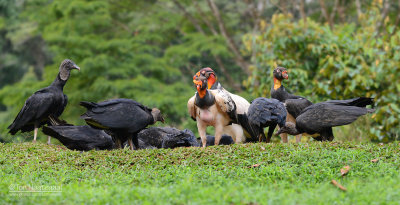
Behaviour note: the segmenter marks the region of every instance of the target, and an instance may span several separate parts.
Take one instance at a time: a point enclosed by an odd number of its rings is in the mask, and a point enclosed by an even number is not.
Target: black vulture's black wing
[[[57,97],[50,89],[45,88],[36,92],[26,100],[25,104],[16,117],[13,122],[8,128],[11,134],[15,134],[18,130],[30,123],[34,123],[35,121],[43,118],[47,118],[49,114],[56,112],[59,105],[59,99]]]
[[[57,139],[64,145],[68,148],[72,150],[76,150],[87,151],[93,149],[101,149],[99,150],[108,149],[113,149],[113,142],[111,137],[102,130],[95,129],[88,126],[45,126],[42,131],[47,135],[51,136]]]
[[[329,103],[317,103],[306,108],[301,115],[296,118],[296,125],[302,129],[309,133],[317,132],[321,132],[323,129],[337,126],[346,125],[354,122],[357,118],[370,112],[370,109],[354,106],[348,106],[336,105]]]
[[[286,120],[286,111],[284,106],[283,103],[282,103],[275,99],[261,98],[255,98],[257,99],[253,100],[249,108],[247,113],[250,123],[258,126],[261,127],[269,126],[269,123],[272,122],[277,123],[283,126]]]
[[[68,103],[68,99],[67,95],[63,94],[63,98],[64,96],[62,104],[59,106],[57,112],[55,113],[55,117],[57,117],[61,116],[61,115],[65,109]]]
[[[95,103],[81,102],[80,104],[88,109],[86,113],[81,116],[88,124],[97,128],[104,129],[120,129],[129,130],[129,132],[136,132],[141,130],[154,121],[151,113],[151,109],[136,102],[132,100],[124,99],[116,99],[114,100],[107,101],[100,103]]]
[[[297,118],[302,112],[305,108],[313,104],[308,100],[304,98],[300,98],[298,99],[288,99],[285,101],[285,105],[287,112],[295,118]]]

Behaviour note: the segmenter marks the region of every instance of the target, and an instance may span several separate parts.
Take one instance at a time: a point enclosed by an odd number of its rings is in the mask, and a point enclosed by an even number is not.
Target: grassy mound
[[[263,143],[239,145],[210,147],[205,149],[197,148],[187,148],[129,151],[131,150],[96,151],[84,152],[72,151],[60,146],[28,143],[16,144],[0,144],[0,203],[59,204],[93,203],[98,204],[110,203],[159,204],[247,204],[251,203],[262,204],[329,204],[333,203],[346,204],[398,203],[400,199],[400,147],[398,142],[384,145],[365,143],[324,143],[313,142],[302,144],[267,144]],[[342,178],[339,170],[348,164],[351,168],[348,174]],[[331,184],[331,180],[335,180],[344,186],[348,191],[343,191]],[[47,192],[51,187],[55,187],[56,192]],[[46,192],[36,192],[39,190],[46,190]]]

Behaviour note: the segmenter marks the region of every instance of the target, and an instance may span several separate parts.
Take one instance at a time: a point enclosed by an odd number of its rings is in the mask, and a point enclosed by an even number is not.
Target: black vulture
[[[54,124],[55,118],[59,117],[63,112],[66,106],[68,101],[67,96],[63,92],[63,88],[67,81],[70,75],[70,71],[73,69],[81,70],[73,61],[67,59],[61,62],[59,69],[59,72],[56,78],[50,86],[41,89],[37,91],[26,100],[24,105],[18,114],[13,122],[8,128],[10,133],[14,135],[19,131],[24,132],[28,132],[34,130],[34,138],[33,142],[36,142],[38,128],[47,123]],[[48,145],[50,142],[50,137],[48,137]]]
[[[87,126],[81,126],[63,125],[61,126],[48,126],[43,127],[43,132],[48,135],[58,139],[63,145],[72,150],[87,151],[94,149],[99,150],[110,150],[117,147],[111,138],[112,132],[108,130],[105,131]],[[192,131],[186,129],[184,130],[180,130],[175,128],[165,127],[152,127],[150,128],[144,129],[138,133],[138,149],[145,149],[172,148],[181,147],[199,147],[200,145]]]
[[[222,135],[219,145],[227,145],[234,144],[234,142],[231,136],[227,135],[223,134],[225,135]],[[207,139],[206,146],[214,146],[215,137],[210,135],[207,135]],[[200,141],[198,142],[202,145],[201,143],[203,142]]]
[[[100,150],[108,150],[113,149],[114,143],[111,136],[106,133],[103,130],[95,129],[87,125],[83,126],[61,126],[43,126],[42,132],[57,139],[65,146],[69,149],[74,150],[84,151],[88,151],[93,149]]]
[[[314,104],[304,109],[296,119],[296,124],[290,122],[286,122],[285,126],[280,129],[276,134],[285,133],[294,135],[302,133],[306,133],[312,135],[316,134],[320,136],[311,136],[315,139],[319,141],[332,141],[334,138],[332,130],[332,127],[350,124],[351,123],[361,116],[374,111],[373,109],[366,108],[365,106],[373,104],[373,98],[358,97],[360,98],[356,98],[347,100],[333,100]]]
[[[110,130],[113,134],[113,139],[120,149],[122,146],[122,142],[128,140],[131,149],[133,150],[133,143],[136,149],[138,148],[138,139],[137,134],[149,125],[155,124],[158,121],[164,122],[164,120],[159,109],[155,108],[151,109],[131,99],[114,99],[108,100],[99,103],[89,102],[80,102],[80,105],[88,109],[81,117],[85,120],[88,125],[98,129]]]
[[[288,76],[286,68],[282,67],[278,67],[274,69],[273,73],[273,77],[274,83],[273,88],[271,88],[271,98],[277,99],[281,102],[286,104],[289,99],[291,102],[291,106],[286,106],[287,112],[287,117],[286,121],[295,123],[296,114],[298,114],[299,109],[300,111],[309,106],[313,104],[310,101],[303,97],[290,94],[282,84],[283,79],[288,79],[289,76]],[[285,133],[280,135],[282,136],[281,137],[283,142],[287,142],[287,134]],[[301,135],[297,135],[296,138],[296,142],[300,142],[301,138]]]
[[[140,149],[155,148],[170,148],[172,149],[178,147],[199,147],[200,145],[192,131],[187,129],[181,130],[175,128],[169,127],[149,127],[151,128],[144,129],[138,133],[139,147]]]
[[[270,142],[273,133],[276,126],[279,125],[281,128],[285,125],[287,113],[285,107],[283,103],[275,99],[271,99],[265,98],[260,97],[253,100],[248,110],[247,116],[250,122],[257,133],[259,137],[259,141],[266,139],[266,142]],[[264,130],[265,127],[269,127],[267,138],[265,137]]]

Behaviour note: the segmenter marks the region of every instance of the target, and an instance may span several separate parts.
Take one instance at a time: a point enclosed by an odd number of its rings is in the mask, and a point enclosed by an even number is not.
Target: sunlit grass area
[[[337,142],[327,143],[311,142],[298,144],[267,144],[263,143],[210,147],[205,149],[193,148],[164,149],[131,151],[126,149],[122,150],[81,152],[68,150],[62,146],[26,143],[0,144],[0,196],[0,203],[57,204],[95,203],[170,204],[241,204],[255,203],[260,204],[353,204],[357,203],[368,204],[378,203],[395,204],[400,201],[400,172],[400,148],[398,142],[383,145],[368,143],[345,143]],[[16,196],[15,190],[20,189],[32,191],[39,186],[53,186],[61,188],[61,192],[39,194],[34,192],[20,193],[23,196]],[[336,180],[348,190],[344,192],[331,184],[331,180]],[[341,177],[340,169],[346,165],[351,166],[347,176]],[[371,162],[374,158],[378,162]]]

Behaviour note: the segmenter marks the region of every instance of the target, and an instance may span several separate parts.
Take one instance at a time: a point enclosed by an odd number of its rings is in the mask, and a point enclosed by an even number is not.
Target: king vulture
[[[303,97],[294,95],[289,93],[282,84],[283,79],[288,79],[288,76],[286,68],[282,67],[278,67],[273,70],[274,83],[273,88],[271,88],[271,97],[278,100],[283,103],[287,104],[287,100],[290,100],[291,104],[291,106],[286,106],[287,112],[287,117],[286,121],[289,122],[295,123],[295,118],[297,117],[296,112],[297,114],[299,110],[301,110],[313,104],[310,101]],[[283,142],[287,144],[287,135],[288,134],[284,133],[280,135]],[[296,142],[300,142],[301,140],[301,135],[297,135],[296,138]]]
[[[36,142],[38,128],[47,123],[54,124],[56,120],[63,112],[66,106],[68,101],[67,96],[63,93],[63,89],[70,76],[70,70],[75,69],[80,70],[80,68],[72,61],[66,58],[60,65],[58,74],[56,78],[50,86],[41,89],[37,91],[26,100],[24,105],[14,120],[12,124],[8,126],[9,132],[13,135],[19,131],[24,132],[28,132],[34,130],[34,137],[33,142]],[[47,143],[50,144],[50,137],[49,135]]]
[[[253,127],[249,122],[246,115],[248,111],[250,104],[247,100],[240,96],[233,94],[228,91],[224,89],[218,80],[215,71],[208,67],[204,68],[197,72],[195,76],[198,77],[202,76],[207,78],[207,85],[208,89],[213,90],[218,89],[222,90],[230,95],[236,105],[236,112],[238,117],[238,121],[231,125],[230,129],[238,130],[235,132],[243,132],[244,137],[243,141],[249,142],[253,142],[258,140],[257,138],[258,136]],[[230,133],[224,133],[229,134]]]
[[[198,130],[202,141],[202,146],[205,147],[207,142],[206,130],[207,126],[213,126],[215,129],[215,145],[219,144],[222,134],[229,134],[236,143],[243,142],[244,138],[243,131],[239,125],[237,125],[238,129],[232,129],[233,126],[228,126],[230,125],[238,120],[237,115],[237,107],[230,94],[223,89],[219,89],[211,90],[207,89],[207,79],[203,76],[198,76],[194,75],[193,81],[196,86],[197,91],[193,97],[189,99],[187,106],[188,106],[188,111],[192,119],[198,122],[197,123]]]

